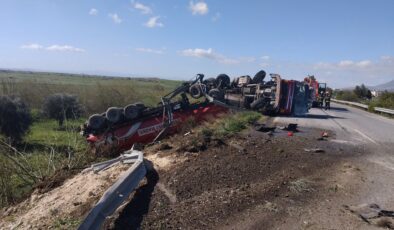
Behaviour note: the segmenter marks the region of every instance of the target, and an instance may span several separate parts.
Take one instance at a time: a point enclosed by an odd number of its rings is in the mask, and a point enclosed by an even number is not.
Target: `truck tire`
[[[264,98],[260,98],[255,100],[250,104],[250,108],[254,110],[257,110],[261,108],[265,105],[265,101]]]
[[[123,112],[126,119],[131,120],[139,118],[143,111],[145,107],[144,104],[140,103],[133,103],[135,104],[131,104],[125,107]]]
[[[194,98],[197,99],[201,97],[202,96],[202,92],[201,87],[199,84],[193,84],[195,85],[190,86],[189,91],[190,95]]]
[[[224,94],[221,90],[217,89],[211,89],[208,94],[210,96],[214,99],[219,101],[223,101],[224,99]]]
[[[264,70],[260,70],[262,71],[257,72],[253,78],[252,81],[253,84],[257,84],[262,83],[266,75],[266,72]]]
[[[109,122],[114,124],[115,123],[120,122],[123,116],[123,108],[111,107],[106,111],[106,117]]]
[[[99,114],[95,114],[91,116],[90,116],[88,120],[88,127],[94,130],[98,130],[105,126],[106,120],[107,119],[103,116]]]
[[[228,75],[224,74],[219,74],[216,79],[216,86],[218,86],[218,88],[225,88],[230,86],[230,77]]]

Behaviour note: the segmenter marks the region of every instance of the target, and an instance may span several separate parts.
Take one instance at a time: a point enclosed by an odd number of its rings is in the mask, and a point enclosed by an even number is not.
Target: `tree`
[[[21,141],[23,137],[29,129],[29,128],[32,123],[32,118],[30,113],[30,109],[20,98],[12,96],[0,96],[0,132],[9,139],[10,143],[13,143]]]
[[[355,95],[359,98],[362,98],[362,91],[361,87],[357,85],[353,91]]]
[[[362,86],[358,86],[358,84],[353,91],[356,96],[360,99],[371,99],[372,97],[372,95],[369,89],[363,84],[360,85]]]
[[[369,90],[367,90],[366,98],[370,100],[372,99],[372,92]]]
[[[59,126],[63,126],[64,120],[71,119],[76,119],[80,117],[82,113],[82,107],[78,100],[77,96],[66,94],[54,94],[47,97],[44,102],[42,111],[46,117],[54,119],[58,121]]]

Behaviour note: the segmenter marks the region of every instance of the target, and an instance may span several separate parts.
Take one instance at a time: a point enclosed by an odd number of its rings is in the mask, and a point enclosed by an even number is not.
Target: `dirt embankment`
[[[73,229],[77,227],[81,219],[101,197],[105,190],[114,183],[129,166],[123,165],[119,165],[97,174],[91,172],[85,173],[81,173],[67,180],[60,186],[52,190],[42,194],[37,191],[34,192],[29,199],[13,207],[7,209],[0,213],[0,229],[46,229],[50,228]]]
[[[160,162],[160,159],[165,159],[165,169],[157,164],[158,173],[154,175],[152,179],[139,189],[126,207],[114,219],[113,223],[109,227],[113,229],[133,229],[140,226],[144,229],[215,229],[219,228],[252,229],[275,229],[279,226],[286,226],[285,220],[289,219],[297,224],[299,228],[316,226],[307,221],[297,220],[297,216],[301,216],[307,203],[319,202],[329,196],[339,196],[348,179],[355,175],[359,177],[361,173],[357,167],[347,163],[349,159],[362,155],[363,149],[355,146],[334,144],[327,139],[323,140],[319,139],[323,130],[301,128],[302,132],[289,136],[283,131],[276,132],[273,136],[268,134],[249,130],[240,135],[220,142],[216,141],[205,143],[203,150],[196,153],[185,152],[184,146],[191,146],[189,142],[192,137],[177,136],[177,141],[168,142],[172,149],[159,151],[159,158],[156,154],[153,162]],[[341,181],[335,177],[338,172],[352,175]],[[342,211],[340,203],[337,210]],[[354,218],[355,223],[360,221]]]
[[[320,137],[323,130],[300,128],[301,132],[288,136],[286,131],[277,130],[273,135],[256,131],[251,129],[230,138],[218,139],[193,134],[172,136],[162,144],[146,148],[146,158],[154,163],[156,171],[150,173],[137,190],[131,196],[129,202],[107,221],[105,228],[116,229],[239,229],[326,229],[367,229],[371,227],[343,208],[343,205],[352,205],[342,201],[357,190],[357,185],[365,176],[355,160],[364,154],[362,147],[331,142],[335,135],[331,133],[323,141]],[[40,228],[44,229],[50,227],[69,229],[76,228],[83,217],[102,194],[122,173],[129,166],[117,166],[96,174],[91,173],[78,175],[68,180],[61,186],[45,194],[37,195],[19,205],[8,210],[1,215],[0,227],[5,229],[17,226],[22,229]],[[325,227],[318,223],[323,220],[329,223],[334,220],[333,224]]]

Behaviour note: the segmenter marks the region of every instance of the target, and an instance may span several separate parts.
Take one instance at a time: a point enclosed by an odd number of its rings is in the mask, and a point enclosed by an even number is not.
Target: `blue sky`
[[[189,79],[197,73],[203,73],[209,76],[215,76],[220,73],[226,73],[233,77],[246,74],[253,75],[262,68],[270,73],[278,73],[289,79],[303,79],[307,74],[311,74],[335,87],[343,87],[363,83],[374,85],[394,79],[394,0],[349,0],[345,1],[287,0],[254,1],[228,0],[189,1],[185,0],[96,0],[1,0],[0,5],[0,68],[28,69],[80,73],[94,73],[127,76],[151,76],[172,79]]]

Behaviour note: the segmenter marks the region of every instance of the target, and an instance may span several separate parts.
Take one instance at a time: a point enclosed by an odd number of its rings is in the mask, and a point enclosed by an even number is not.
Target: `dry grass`
[[[288,186],[288,187],[291,192],[299,194],[300,193],[310,192],[314,191],[313,186],[314,183],[313,182],[309,180],[304,178],[301,178],[294,181],[291,181]]]

